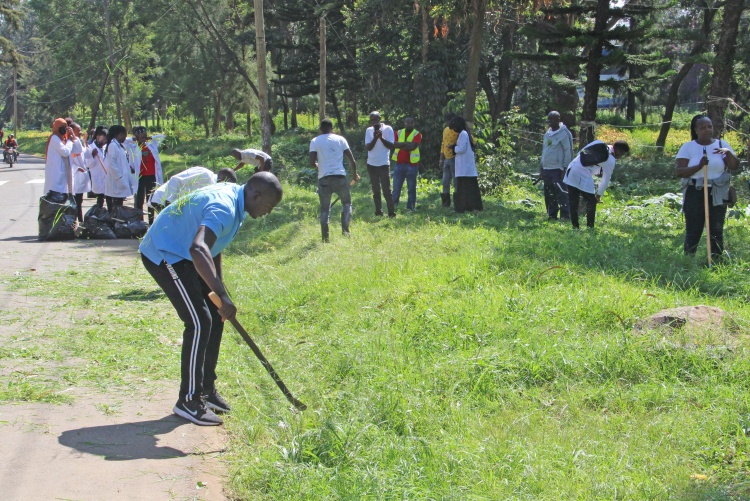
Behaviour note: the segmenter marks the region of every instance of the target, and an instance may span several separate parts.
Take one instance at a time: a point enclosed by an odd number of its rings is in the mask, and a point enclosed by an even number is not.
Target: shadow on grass
[[[86,453],[104,457],[105,460],[117,461],[143,459],[167,459],[192,455],[191,451],[186,452],[170,447],[157,447],[157,435],[163,435],[171,432],[180,426],[187,425],[186,421],[175,416],[171,415],[157,420],[152,420],[82,428],[65,431],[58,438],[58,442],[62,445]]]
[[[165,296],[164,292],[160,289],[156,290],[147,291],[143,289],[133,289],[131,290],[107,296],[108,299],[128,301],[150,301],[159,299]]]

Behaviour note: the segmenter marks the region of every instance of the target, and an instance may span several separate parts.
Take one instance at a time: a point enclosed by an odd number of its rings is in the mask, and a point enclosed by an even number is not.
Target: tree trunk
[[[346,133],[345,127],[342,118],[338,104],[338,101],[335,94],[335,91],[333,91],[330,96],[330,99],[333,107],[334,113],[341,135],[345,135]]]
[[[288,101],[287,97],[282,95],[281,98],[281,102],[283,114],[284,126],[284,130],[288,130],[289,129],[288,120],[288,111],[289,113]]]
[[[96,101],[92,104],[91,111],[91,118],[89,124],[89,128],[96,128],[96,120],[101,103],[109,76],[109,72],[105,69],[104,73],[104,77],[98,93]]]
[[[728,102],[729,91],[731,86],[734,57],[736,50],[736,44],[740,20],[744,7],[744,0],[726,0],[724,7],[721,35],[716,50],[713,68],[713,74],[707,101],[708,116],[712,119],[715,137],[722,137],[725,127],[724,118]]]
[[[114,49],[112,37],[111,17],[110,6],[110,0],[105,0],[104,4],[105,12],[105,25],[107,33],[107,40],[109,52],[109,61],[108,70],[112,73],[113,77],[114,96],[115,100],[117,122],[121,124],[122,120],[121,102],[122,104],[119,76],[119,69],[118,71],[114,55]]]
[[[271,119],[268,108],[267,86],[266,65],[266,49],[263,6],[263,0],[254,0],[256,35],[256,48],[258,83],[258,93],[259,111],[261,126],[261,138],[262,150],[269,155],[271,154]]]
[[[297,106],[297,98],[293,96],[292,100],[291,111],[291,126],[292,128],[296,128],[298,127]]]
[[[218,135],[220,131],[221,115],[221,100],[220,93],[216,92],[213,97],[214,105],[213,113],[212,132],[213,135]]]
[[[666,96],[665,105],[665,111],[662,117],[662,125],[656,143],[657,148],[661,150],[664,148],[668,134],[670,129],[674,111],[678,98],[679,88],[681,84],[695,64],[693,58],[708,50],[709,36],[712,30],[713,21],[716,13],[715,9],[709,8],[705,1],[702,5],[703,11],[703,25],[701,29],[703,37],[696,41],[689,55],[688,61],[679,69],[672,82]]]
[[[603,47],[607,29],[607,23],[610,12],[610,0],[597,0],[597,7],[594,26],[594,41],[589,48],[588,59],[586,66],[586,81],[584,85],[584,101],[582,109],[581,126],[579,133],[579,143],[582,148],[595,139],[595,122],[597,114],[597,104],[600,85],[600,76],[602,64]]]
[[[472,0],[472,7],[473,23],[470,38],[469,56],[467,68],[466,89],[464,109],[465,119],[470,127],[473,123],[476,102],[477,84],[482,50],[484,21],[486,8],[486,0]]]
[[[225,123],[225,128],[227,132],[233,132],[235,127],[234,115],[235,109],[235,103],[231,103],[227,112]]]
[[[327,53],[326,42],[326,21],[325,16],[321,16],[319,22],[320,54],[319,85],[319,121],[325,119],[326,99],[326,71],[327,73],[326,64]]]
[[[248,103],[247,107],[246,124],[248,139],[251,139],[252,135],[252,112],[251,105]]]
[[[201,120],[204,127],[205,137],[208,138],[210,137],[210,129],[209,125],[208,114],[205,108],[203,108],[202,111]]]

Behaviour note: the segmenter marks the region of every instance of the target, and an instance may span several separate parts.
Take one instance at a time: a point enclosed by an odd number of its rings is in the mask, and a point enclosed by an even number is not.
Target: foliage
[[[520,180],[500,195],[485,198],[485,213],[459,216],[441,208],[436,188],[420,191],[419,211],[391,220],[371,217],[369,189],[355,185],[352,237],[320,245],[314,189],[285,184],[285,200],[266,219],[249,220],[223,258],[225,277],[239,310],[239,318],[292,390],[311,409],[301,414],[291,413],[282,395],[236,334],[227,325],[219,368],[219,388],[234,408],[225,421],[231,442],[227,454],[231,497],[239,499],[616,499],[746,499],[749,358],[747,351],[750,220],[730,220],[726,229],[732,259],[711,271],[703,268],[701,254],[694,259],[681,256],[682,223],[677,210],[616,190],[604,197],[594,233],[546,222],[540,190]],[[52,277],[4,276],[4,287],[49,306],[42,314],[29,317],[11,305],[1,316],[16,334],[0,350],[0,359],[22,368],[0,386],[1,401],[61,401],[71,386],[137,394],[165,377],[177,387],[181,324],[168,302],[134,258],[117,267],[100,267],[84,275],[64,272]],[[634,330],[637,321],[663,308],[707,303],[728,310],[733,318],[724,337],[692,345],[678,334]],[[68,316],[78,312],[61,338],[55,315]]]

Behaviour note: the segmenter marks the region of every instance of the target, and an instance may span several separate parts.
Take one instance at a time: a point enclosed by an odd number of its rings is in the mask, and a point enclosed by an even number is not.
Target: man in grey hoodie
[[[565,170],[573,158],[573,136],[567,127],[562,123],[559,112],[551,111],[548,115],[549,130],[544,134],[540,170],[540,176],[543,182],[546,211],[549,219],[558,219],[558,211],[561,218],[566,219],[570,217],[566,190],[562,181]]]

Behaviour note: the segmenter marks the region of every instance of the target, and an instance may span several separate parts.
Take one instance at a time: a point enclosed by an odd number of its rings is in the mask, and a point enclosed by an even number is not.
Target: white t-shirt
[[[333,133],[329,133],[320,135],[311,140],[309,152],[317,152],[318,168],[318,179],[331,175],[347,175],[343,163],[343,153],[350,148],[345,138]]]
[[[721,146],[718,139],[709,145],[705,146],[705,149],[708,160],[708,179],[717,179],[725,170],[724,156],[720,153],[714,153],[714,150],[721,147],[729,149],[734,153],[732,149],[726,141],[721,140]],[[688,159],[688,166],[697,166],[703,155],[704,147],[694,140],[682,145],[676,156],[677,159]],[[703,168],[691,176],[692,179],[696,179],[703,178]]]
[[[563,181],[566,185],[572,186],[583,192],[594,194],[603,195],[610,182],[612,174],[616,164],[616,160],[611,151],[608,159],[598,164],[591,166],[582,166],[580,159],[580,151],[569,165],[566,171]],[[598,190],[595,188],[594,177],[599,171],[601,167],[602,178],[599,184]],[[595,144],[604,143],[598,139],[586,145],[584,149]]]
[[[195,166],[174,175],[168,181],[157,188],[152,195],[148,204],[154,203],[165,206],[165,202],[171,202],[187,194],[200,188],[217,183],[217,175],[205,167]]]
[[[390,166],[390,151],[379,139],[375,144],[372,150],[368,150],[368,155],[367,164],[378,167],[381,166]],[[388,125],[381,123],[382,138],[392,143],[395,141],[394,130]],[[370,127],[366,129],[365,141],[365,145],[367,145],[374,139],[374,127]]]
[[[272,157],[261,150],[251,149],[240,150],[241,158],[241,162],[246,164],[250,164],[257,165],[256,157],[261,156],[265,162]]]

